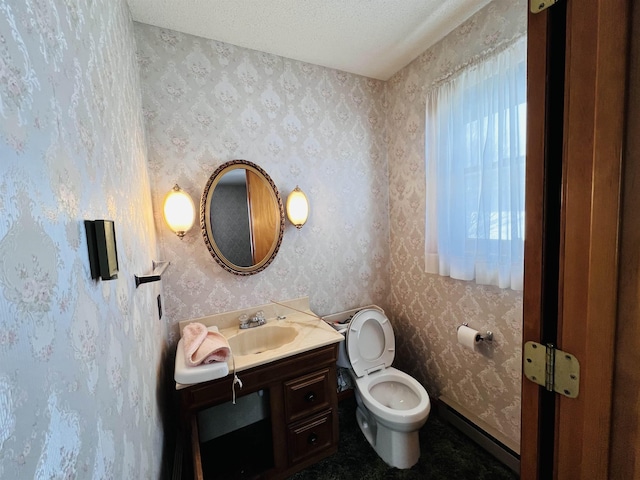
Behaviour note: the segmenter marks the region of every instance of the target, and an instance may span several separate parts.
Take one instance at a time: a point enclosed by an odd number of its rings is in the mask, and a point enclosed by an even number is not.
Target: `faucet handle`
[[[263,325],[266,323],[266,320],[264,312],[261,310],[257,312],[256,313],[254,319],[254,320],[258,326]]]
[[[248,325],[249,319],[247,315],[247,314],[241,314],[238,318],[238,320],[241,328],[242,327]]]

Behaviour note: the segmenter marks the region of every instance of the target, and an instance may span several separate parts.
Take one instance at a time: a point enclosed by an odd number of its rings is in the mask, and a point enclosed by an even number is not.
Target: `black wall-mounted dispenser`
[[[88,245],[88,249],[91,275],[93,279],[111,280],[117,278],[118,270],[118,265],[116,239],[114,222],[109,220],[84,220]]]

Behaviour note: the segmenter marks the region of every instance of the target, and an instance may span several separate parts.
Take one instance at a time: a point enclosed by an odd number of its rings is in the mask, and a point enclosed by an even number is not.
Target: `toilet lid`
[[[395,355],[395,340],[392,326],[385,314],[381,311],[376,309],[364,309],[355,314],[350,322],[346,337],[346,345],[350,363],[355,374],[360,377],[372,372],[391,366]]]

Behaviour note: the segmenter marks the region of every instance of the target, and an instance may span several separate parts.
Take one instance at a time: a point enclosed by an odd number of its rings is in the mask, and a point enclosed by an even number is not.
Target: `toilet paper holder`
[[[484,335],[478,332],[475,339],[477,341],[481,341],[492,342],[493,338],[493,332],[489,331],[487,331]],[[467,326],[469,326],[468,322],[464,322],[461,326],[469,327]],[[457,330],[461,327],[459,326],[455,329]]]

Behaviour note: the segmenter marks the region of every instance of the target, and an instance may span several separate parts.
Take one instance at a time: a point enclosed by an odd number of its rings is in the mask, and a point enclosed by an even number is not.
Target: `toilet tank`
[[[341,367],[349,369],[351,366],[348,357],[346,347],[346,341],[339,343],[338,351],[338,355],[336,363],[338,367]],[[347,327],[345,327],[337,331],[344,336],[346,340],[346,335]]]

